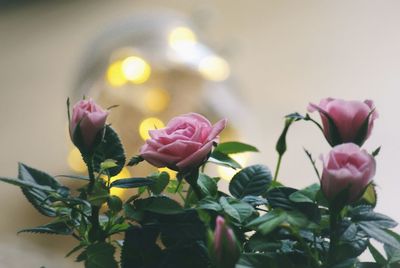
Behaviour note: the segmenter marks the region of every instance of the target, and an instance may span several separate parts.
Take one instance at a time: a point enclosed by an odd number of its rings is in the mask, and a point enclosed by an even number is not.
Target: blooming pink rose
[[[72,116],[70,124],[70,134],[74,143],[77,147],[81,147],[78,140],[75,132],[79,129],[80,131],[80,137],[82,138],[84,149],[89,150],[93,149],[95,140],[100,131],[104,130],[106,119],[108,115],[108,112],[104,110],[91,99],[87,100],[81,100],[73,106]]]
[[[236,240],[233,230],[229,227],[227,225],[224,218],[220,216],[217,216],[216,221],[216,226],[214,232],[214,250],[213,254],[217,265],[217,267],[227,268],[234,267],[238,259],[239,259],[240,253]]]
[[[348,190],[348,196],[344,203],[351,203],[359,199],[368,185],[372,180],[375,174],[376,166],[375,160],[372,156],[355,144],[351,143],[346,143],[334,147],[323,159],[323,171],[321,179],[321,187],[324,194],[329,201],[333,201],[336,196],[341,192],[346,189]]]
[[[141,147],[140,154],[146,161],[157,167],[167,167],[179,171],[185,171],[191,168],[199,166],[206,160],[208,155],[212,151],[213,142],[217,141],[219,133],[226,127],[226,119],[218,121],[214,126],[204,117],[195,113],[190,113],[173,118],[164,129],[149,130],[149,134],[151,138],[146,140],[146,144]]]
[[[373,127],[374,120],[379,117],[372,100],[365,100],[364,102],[356,101],[346,101],[341,99],[327,98],[321,100],[319,105],[317,105],[310,103],[307,110],[310,112],[319,111],[322,121],[324,134],[329,143],[333,146],[343,143],[352,142],[361,146],[370,135]],[[338,133],[334,133],[334,129],[331,129],[330,118],[336,128]],[[368,126],[363,129],[363,125],[368,119]]]

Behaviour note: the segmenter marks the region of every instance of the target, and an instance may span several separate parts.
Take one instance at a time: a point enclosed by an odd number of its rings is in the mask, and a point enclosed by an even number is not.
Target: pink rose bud
[[[185,171],[197,167],[203,163],[207,158],[212,149],[213,143],[218,141],[218,135],[226,127],[226,119],[221,120],[213,126],[205,117],[195,113],[190,113],[173,118],[164,129],[149,130],[149,134],[151,138],[146,140],[146,144],[141,147],[140,152],[141,157],[156,167],[167,167],[177,171]]]
[[[217,267],[226,268],[233,268],[238,260],[240,255],[240,252],[233,230],[229,227],[227,225],[224,218],[218,215],[216,221],[216,226],[214,232],[214,251],[213,253]]]
[[[364,191],[375,175],[376,165],[375,160],[372,156],[355,144],[351,143],[346,143],[334,147],[323,159],[323,171],[321,181],[321,187],[323,192],[327,199],[331,202],[342,192],[347,190],[347,196],[345,195],[343,200],[340,201],[347,204],[357,201],[362,195]]]
[[[104,110],[91,99],[87,100],[81,100],[73,106],[72,116],[70,124],[70,133],[73,142],[79,149],[90,150],[94,149],[96,139],[101,133],[104,129],[107,116],[108,116],[108,112]],[[80,133],[75,133],[78,129]],[[80,148],[83,146],[85,148]]]
[[[329,98],[321,100],[319,105],[317,105],[310,103],[307,110],[310,112],[318,111],[320,114],[322,122],[324,134],[329,143],[333,146],[343,143],[351,142],[361,146],[370,135],[373,127],[374,120],[379,117],[372,100],[365,100],[364,102],[356,101],[347,101],[339,99]]]

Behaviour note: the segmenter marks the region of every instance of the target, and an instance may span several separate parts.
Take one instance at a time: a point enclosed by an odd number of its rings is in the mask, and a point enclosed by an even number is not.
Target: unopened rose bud
[[[335,200],[348,204],[357,201],[362,195],[365,189],[371,181],[374,175],[375,175],[376,165],[374,158],[364,150],[361,150],[359,146],[351,143],[347,143],[334,147],[323,159],[323,171],[321,181],[321,187],[324,194],[329,201],[333,202],[338,195],[344,191],[347,191],[347,195],[341,196],[342,200]]]
[[[104,110],[91,99],[87,100],[82,100],[76,103],[73,108],[71,121],[70,122],[70,132],[71,138],[73,142],[80,150],[91,151],[95,147],[96,139],[103,133],[108,112]]]
[[[310,103],[307,110],[310,112],[318,111],[321,117],[324,135],[329,143],[333,146],[345,143],[354,143],[360,146],[366,141],[370,135],[373,127],[374,120],[379,117],[372,100],[365,100],[364,102],[358,101],[347,101],[339,99],[329,98],[321,100],[319,105]]]
[[[240,250],[237,243],[233,230],[229,227],[227,225],[223,217],[218,216],[216,220],[216,225],[214,233],[214,243],[213,247],[214,251],[213,253],[216,264],[218,268],[234,268],[240,256]]]

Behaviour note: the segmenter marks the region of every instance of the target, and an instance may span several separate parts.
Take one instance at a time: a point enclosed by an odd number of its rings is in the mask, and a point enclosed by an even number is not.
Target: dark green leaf
[[[268,202],[265,198],[258,196],[257,196],[250,195],[246,196],[241,199],[242,201],[247,203],[255,207],[263,205],[267,205],[268,203]]]
[[[125,237],[121,253],[121,268],[134,268],[155,267],[161,256],[161,250],[156,244],[156,240],[159,234],[158,229],[152,226],[144,226],[143,228],[135,226],[125,232]]]
[[[168,173],[166,172],[162,172],[149,177],[156,183],[150,185],[149,188],[153,194],[157,195],[162,193],[167,186],[170,178]]]
[[[117,134],[108,124],[105,128],[105,132],[104,137],[101,144],[95,150],[93,162],[95,171],[99,173],[101,163],[108,159],[116,160],[116,167],[111,168],[107,170],[110,176],[115,176],[119,174],[125,164],[125,156],[124,149],[119,138]]]
[[[118,265],[114,258],[115,248],[110,244],[103,242],[104,243],[100,243],[89,245],[86,250],[85,268],[118,268]]]
[[[274,229],[287,220],[287,215],[285,211],[278,209],[271,211],[256,219],[252,221],[248,224],[247,225],[248,228],[256,229],[258,231],[262,234],[267,234],[274,230]]]
[[[380,146],[374,150],[374,151],[370,154],[374,157],[378,156],[379,152],[380,154],[381,146]]]
[[[275,148],[279,155],[281,156],[286,152],[287,148],[286,138],[288,130],[292,123],[296,121],[296,120],[291,117],[286,117],[285,124],[284,128],[278,140]]]
[[[384,244],[387,244],[393,247],[400,248],[400,243],[383,229],[378,225],[373,222],[363,221],[364,222],[359,222],[358,225],[367,235],[376,240]]]
[[[184,210],[183,209],[177,202],[165,196],[154,196],[144,199],[138,199],[134,201],[134,203],[135,207],[139,210],[147,211],[162,214],[175,214],[180,213]]]
[[[209,160],[208,158],[208,162],[210,162],[219,165],[230,167],[234,169],[240,169],[241,167],[241,165],[232,158],[229,156],[218,151],[216,151],[214,150],[211,154]]]
[[[255,147],[244,143],[238,142],[232,141],[234,142],[226,142],[218,144],[218,146],[214,149],[217,151],[227,155],[231,154],[247,152],[258,152],[258,149]]]
[[[127,165],[128,166],[133,166],[137,165],[141,162],[145,160],[139,155],[136,156],[133,156],[129,161]]]
[[[210,197],[206,197],[204,198],[198,202],[197,207],[198,209],[211,210],[218,212],[220,212],[222,209],[222,207],[217,201]]]
[[[20,230],[18,233],[28,232],[33,233],[48,234],[67,235],[71,235],[73,231],[65,222],[55,222],[46,225],[40,226],[33,228],[29,228]]]
[[[370,206],[360,206],[353,208],[350,213],[351,216],[353,221],[358,223],[365,222],[369,222],[381,228],[393,228],[397,226],[397,222],[394,221],[394,220],[387,216],[379,213],[374,212]]]
[[[368,248],[370,252],[374,259],[378,264],[385,265],[387,262],[383,255],[370,243],[368,244]]]
[[[235,174],[231,181],[230,180],[229,189],[230,193],[237,198],[242,198],[248,195],[252,195],[257,196],[264,194],[267,190],[272,180],[272,176],[270,171],[268,167],[261,165],[254,165],[245,168]]]
[[[202,192],[205,196],[209,196],[213,197],[217,195],[218,189],[216,180],[210,177],[203,173],[200,173],[197,182]]]
[[[41,186],[48,187],[56,191],[62,186],[54,178],[47,174],[43,172],[30,167],[21,163],[19,163],[18,179],[24,182],[35,184]],[[41,213],[46,216],[52,217],[56,217],[56,212],[54,208],[52,208],[52,202],[55,200],[49,195],[49,191],[43,189],[29,188],[22,188],[22,191],[31,204]]]
[[[136,188],[144,186],[149,186],[154,184],[155,182],[154,180],[146,178],[126,178],[122,179],[119,179],[111,183],[110,185],[111,189],[112,187],[119,188]]]

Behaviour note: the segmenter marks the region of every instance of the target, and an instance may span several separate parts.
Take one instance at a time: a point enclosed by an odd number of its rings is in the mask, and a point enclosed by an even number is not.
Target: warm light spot
[[[235,170],[231,168],[222,166],[218,166],[218,172],[221,178],[225,180],[230,181],[232,178],[239,170]],[[248,154],[244,153],[240,153],[242,154],[234,154],[229,156],[232,158],[236,161],[243,167],[245,166],[248,161]]]
[[[158,172],[165,172],[169,174],[171,180],[172,179],[176,179],[176,176],[177,172],[166,167],[161,168],[157,169],[160,171]]]
[[[228,63],[223,59],[219,57],[215,56],[210,56],[201,60],[201,61],[198,68],[199,72],[205,77],[203,78],[214,81],[222,81],[228,78],[230,73],[230,68]]]
[[[76,172],[80,173],[84,173],[87,169],[86,165],[82,159],[80,152],[75,146],[69,153],[67,159],[68,164],[71,169]]]
[[[136,84],[140,84],[145,82],[149,79],[151,72],[151,67],[146,61],[139,57],[134,56],[130,56],[125,59],[122,63],[122,68],[123,74],[127,80],[132,82]]]
[[[156,88],[152,89],[150,89],[145,93],[144,100],[144,104],[147,110],[151,112],[156,112],[154,113],[160,112],[166,109],[170,101],[170,96],[168,91],[164,89]]]
[[[107,81],[110,85],[114,87],[118,87],[123,85],[127,82],[123,72],[122,65],[122,61],[115,61],[109,66],[106,73],[106,77]]]
[[[151,117],[145,119],[140,123],[139,130],[140,135],[143,140],[148,140],[146,139],[150,138],[148,131],[151,130],[157,129],[164,128],[165,125],[164,124],[161,120],[155,117]]]
[[[177,49],[181,48],[183,46],[191,45],[196,44],[197,40],[196,36],[192,30],[186,27],[177,27],[172,30],[169,34],[168,40],[169,44],[172,48]]]
[[[119,174],[115,176],[110,178],[110,181],[111,183],[119,179],[126,178],[130,178],[131,176],[131,174],[127,168],[123,168]],[[125,199],[124,196],[127,189],[118,188],[114,188],[114,187],[110,189],[110,195],[115,195],[122,199],[123,200]]]

